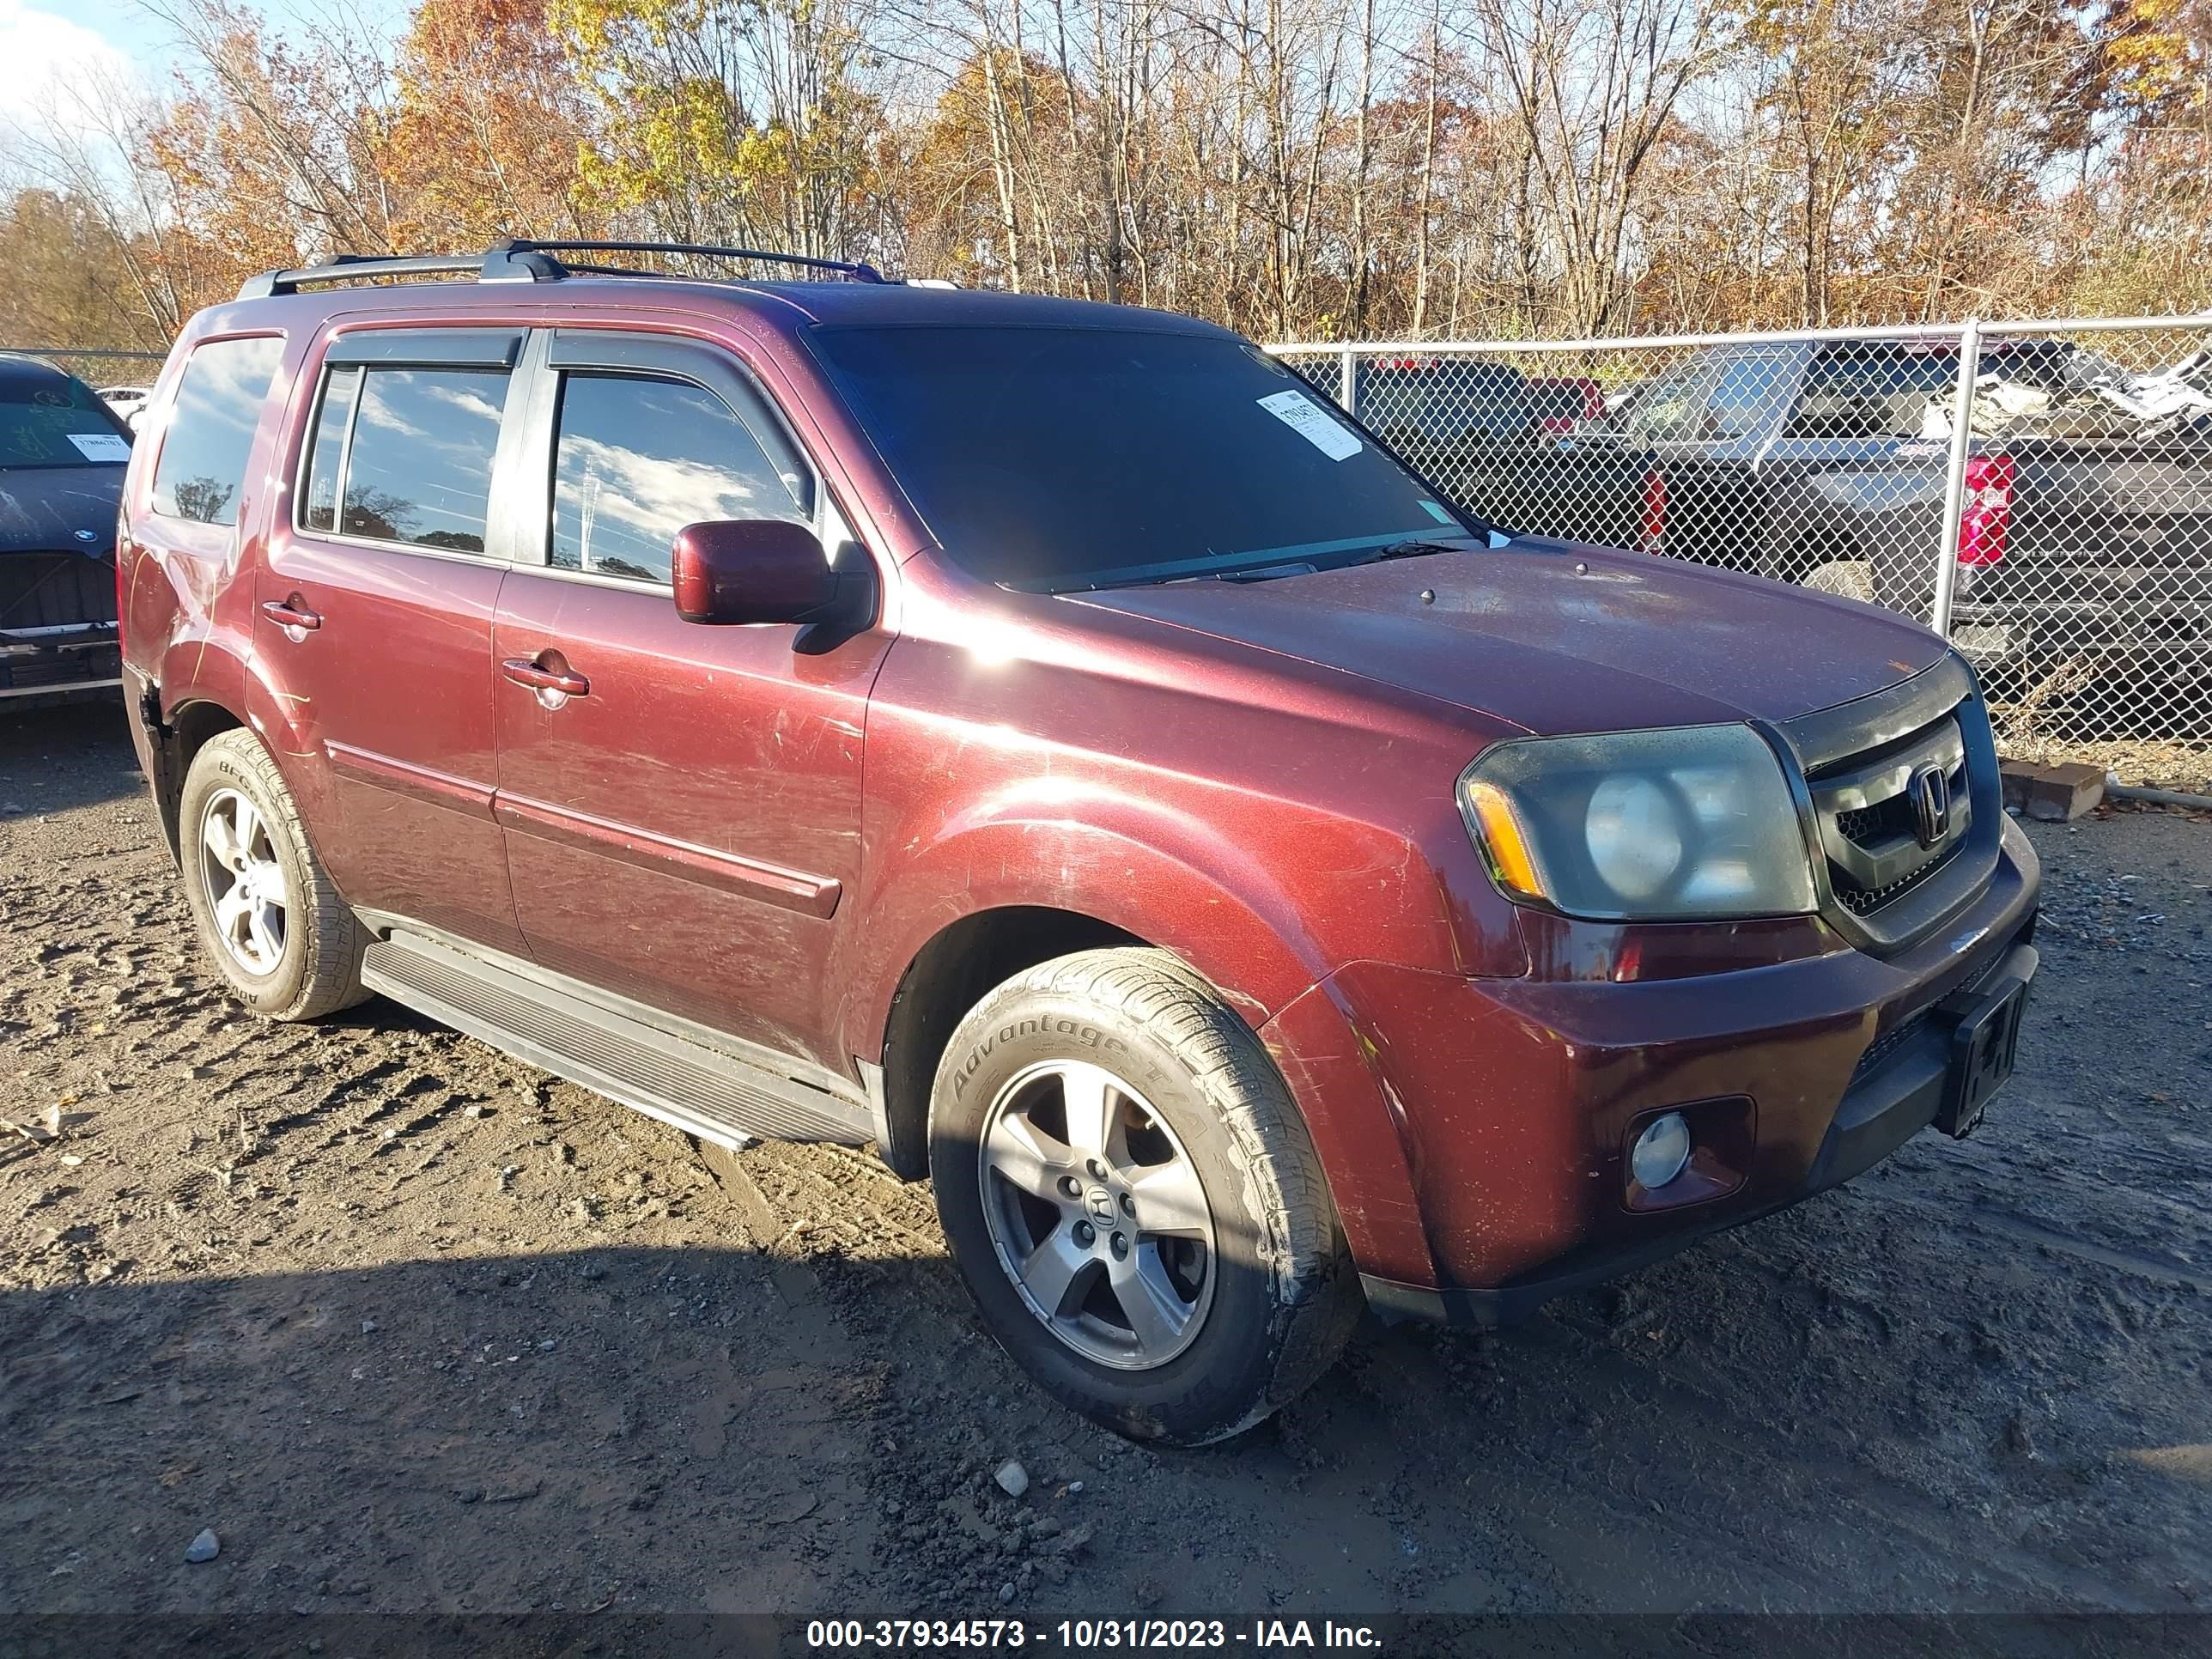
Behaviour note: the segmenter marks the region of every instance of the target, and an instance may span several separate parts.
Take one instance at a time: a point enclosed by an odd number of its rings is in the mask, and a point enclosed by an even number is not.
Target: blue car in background
[[[121,683],[115,568],[115,538],[122,485],[131,451],[131,431],[88,386],[43,359],[0,352],[0,711],[11,701],[111,690]]]

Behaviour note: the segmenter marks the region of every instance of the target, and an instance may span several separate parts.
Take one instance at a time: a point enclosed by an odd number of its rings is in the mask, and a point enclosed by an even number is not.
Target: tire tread
[[[1131,946],[1086,951],[1045,962],[997,988],[968,1017],[988,1024],[1003,1003],[1034,994],[1079,997],[1116,1010],[1142,1027],[1176,1058],[1224,1125],[1244,1178],[1247,1205],[1262,1226],[1273,1304],[1268,1335],[1274,1364],[1264,1390],[1243,1415],[1185,1441],[1203,1444],[1241,1432],[1304,1391],[1336,1361],[1364,1304],[1320,1160],[1285,1084],[1254,1031],[1208,981],[1167,950]]]
[[[361,985],[360,967],[367,940],[365,933],[317,854],[293,796],[273,757],[251,732],[237,727],[210,738],[194,757],[193,769],[226,758],[252,778],[265,799],[258,804],[272,810],[307,876],[304,902],[293,905],[289,924],[309,923],[301,933],[305,944],[299,988],[291,1000],[279,1008],[260,1010],[265,1017],[285,1022],[309,1021],[364,1001],[371,994]]]

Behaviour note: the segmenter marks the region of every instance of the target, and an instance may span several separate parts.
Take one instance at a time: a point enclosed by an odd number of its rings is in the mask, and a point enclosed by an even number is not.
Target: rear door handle
[[[317,630],[322,626],[322,617],[307,606],[303,599],[295,594],[287,600],[264,602],[260,608],[264,617],[295,634]]]
[[[590,688],[588,679],[563,665],[557,669],[541,666],[538,662],[525,659],[507,659],[500,665],[504,677],[513,683],[538,690],[556,692],[572,697],[587,696]]]

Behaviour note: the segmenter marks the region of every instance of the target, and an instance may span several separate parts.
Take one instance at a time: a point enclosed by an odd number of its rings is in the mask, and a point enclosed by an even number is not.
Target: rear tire
[[[283,1022],[312,1019],[365,1000],[359,971],[367,937],[314,852],[288,787],[269,752],[250,732],[234,728],[210,739],[196,753],[185,778],[179,813],[180,860],[187,898],[203,947],[237,1000],[258,1014]]]
[[[1337,1358],[1363,1305],[1358,1280],[1318,1159],[1282,1079],[1250,1029],[1203,979],[1164,951],[1127,948],[1085,951],[1044,963],[993,990],[956,1029],[940,1063],[930,1108],[931,1170],[943,1230],[990,1334],[1040,1386],[1067,1406],[1133,1439],[1192,1446],[1221,1439],[1253,1425],[1303,1391]]]

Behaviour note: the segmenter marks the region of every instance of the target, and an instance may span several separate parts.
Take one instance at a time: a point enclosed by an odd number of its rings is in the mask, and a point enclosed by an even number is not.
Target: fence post
[[[1354,349],[1346,347],[1340,352],[1339,400],[1340,407],[1348,414],[1355,414],[1357,355]]]
[[[1957,568],[1957,555],[1961,533],[1966,471],[1972,447],[1972,404],[1978,368],[1980,331],[1979,318],[1969,317],[1960,329],[1959,382],[1948,458],[1942,527],[1933,598],[1931,627],[1948,640]]]

